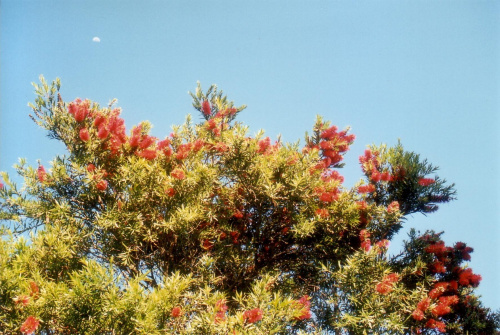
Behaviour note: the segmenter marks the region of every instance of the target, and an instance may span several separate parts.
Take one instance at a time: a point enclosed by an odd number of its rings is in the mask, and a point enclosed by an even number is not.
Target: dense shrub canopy
[[[84,334],[215,334],[328,333],[336,334],[391,333],[495,333],[499,316],[484,308],[473,292],[482,278],[464,265],[473,250],[462,241],[448,247],[435,232],[411,233],[402,254],[391,258],[387,253],[388,241],[400,230],[409,214],[435,212],[439,204],[451,201],[455,193],[454,187],[436,175],[437,168],[401,146],[370,146],[359,159],[365,178],[351,189],[343,185],[342,160],[355,138],[348,130],[340,130],[318,117],[302,148],[296,143],[274,142],[261,131],[254,137],[248,135],[248,128],[235,120],[245,106],[237,107],[213,85],[204,93],[199,85],[193,96],[193,105],[203,118],[196,125],[190,117],[163,140],[150,135],[151,124],[144,121],[127,132],[119,109],[79,99],[66,103],[60,96],[58,79],[49,85],[43,80],[35,88],[38,97],[32,106],[34,122],[48,131],[48,136],[64,143],[68,154],[54,158],[50,166],[29,167],[22,159],[16,169],[25,182],[20,188],[3,172],[0,188],[0,218],[3,222],[0,256],[0,327],[3,333]]]

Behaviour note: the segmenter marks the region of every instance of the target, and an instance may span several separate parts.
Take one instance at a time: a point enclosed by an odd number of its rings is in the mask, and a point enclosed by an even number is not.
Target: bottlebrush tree
[[[463,262],[469,261],[472,248],[461,242],[446,247],[439,234],[412,232],[401,255],[391,256],[387,253],[389,241],[400,230],[410,213],[430,213],[455,197],[454,187],[435,175],[437,168],[402,147],[370,146],[360,158],[364,178],[352,188],[344,186],[341,171],[343,157],[355,136],[318,118],[310,135],[306,133],[305,146],[274,141],[260,132],[254,137],[248,135],[248,127],[235,120],[245,106],[237,107],[213,85],[204,93],[199,85],[193,96],[193,105],[202,118],[197,124],[188,116],[185,123],[161,140],[150,135],[151,124],[144,121],[127,132],[118,107],[102,107],[88,100],[62,101],[59,79],[49,85],[42,77],[33,107],[33,120],[67,148],[66,154],[32,168],[22,159],[15,169],[25,182],[20,188],[3,172],[0,188],[0,218],[3,223],[0,256],[0,329],[2,334],[314,334],[395,334],[476,333],[491,334],[498,331],[499,316],[483,306],[473,292],[482,278]]]

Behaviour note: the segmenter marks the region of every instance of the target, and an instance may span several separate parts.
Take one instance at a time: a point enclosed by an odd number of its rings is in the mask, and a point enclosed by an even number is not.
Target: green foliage
[[[318,117],[304,148],[279,141],[273,142],[261,132],[255,137],[248,136],[248,128],[234,120],[246,106],[236,107],[215,85],[203,92],[200,85],[192,96],[194,108],[202,114],[202,122],[194,124],[190,116],[163,141],[148,135],[152,125],[144,121],[127,134],[119,109],[78,99],[68,104],[60,96],[58,79],[49,85],[42,77],[32,109],[34,122],[48,131],[48,136],[66,144],[68,155],[56,157],[47,170],[41,163],[34,169],[21,160],[15,171],[25,180],[21,189],[3,172],[0,188],[0,218],[4,225],[0,251],[0,329],[6,334],[38,332],[44,334],[189,334],[410,333],[417,328],[432,334],[436,330],[425,321],[447,322],[448,331],[459,332],[498,328],[497,316],[470,297],[478,278],[459,264],[467,256],[462,246],[453,249],[458,258],[447,264],[432,249],[438,240],[423,240],[413,235],[404,253],[392,259],[386,254],[388,241],[402,226],[406,215],[417,212],[429,213],[437,209],[436,204],[451,201],[455,192],[453,186],[433,175],[437,169],[400,145],[393,148],[372,146],[360,159],[367,180],[352,188],[345,187],[338,169],[354,138],[348,129],[340,131]],[[459,292],[444,292],[460,308],[435,317],[430,308],[421,320],[414,319],[416,306],[431,293],[436,283],[460,281]],[[439,297],[434,297],[432,309],[440,303]]]

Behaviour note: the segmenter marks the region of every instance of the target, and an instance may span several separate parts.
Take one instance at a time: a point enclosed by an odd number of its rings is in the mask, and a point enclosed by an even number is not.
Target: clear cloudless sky
[[[31,85],[41,73],[49,80],[61,77],[63,99],[88,98],[105,105],[113,98],[117,98],[128,128],[146,118],[154,124],[153,135],[162,138],[170,133],[171,125],[182,123],[186,114],[194,112],[188,92],[200,81],[205,88],[215,82],[237,104],[248,104],[248,109],[239,116],[255,134],[262,127],[273,139],[280,133],[285,141],[297,141],[312,125],[319,113],[340,127],[350,126],[357,139],[345,160],[347,164],[342,171],[349,187],[362,177],[357,158],[369,143],[394,145],[400,138],[406,149],[418,152],[440,168],[438,175],[456,183],[458,200],[442,206],[436,214],[412,216],[390,249],[396,253],[409,228],[444,230],[447,244],[462,240],[475,248],[470,266],[484,278],[478,290],[487,308],[500,309],[498,285],[500,281],[499,150],[500,3],[496,1],[401,1],[298,1],[292,0],[270,1],[134,1],[2,0],[0,4],[0,170],[13,174],[12,165],[22,156],[35,166],[39,158],[47,167],[54,156],[65,152],[61,144],[50,140],[28,117],[30,110],[26,105],[35,98]]]

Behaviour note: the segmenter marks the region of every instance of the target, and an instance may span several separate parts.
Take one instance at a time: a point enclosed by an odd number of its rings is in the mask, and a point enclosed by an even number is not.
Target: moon
[[[93,37],[92,41],[98,43],[101,41],[99,37],[95,36],[97,37]]]

